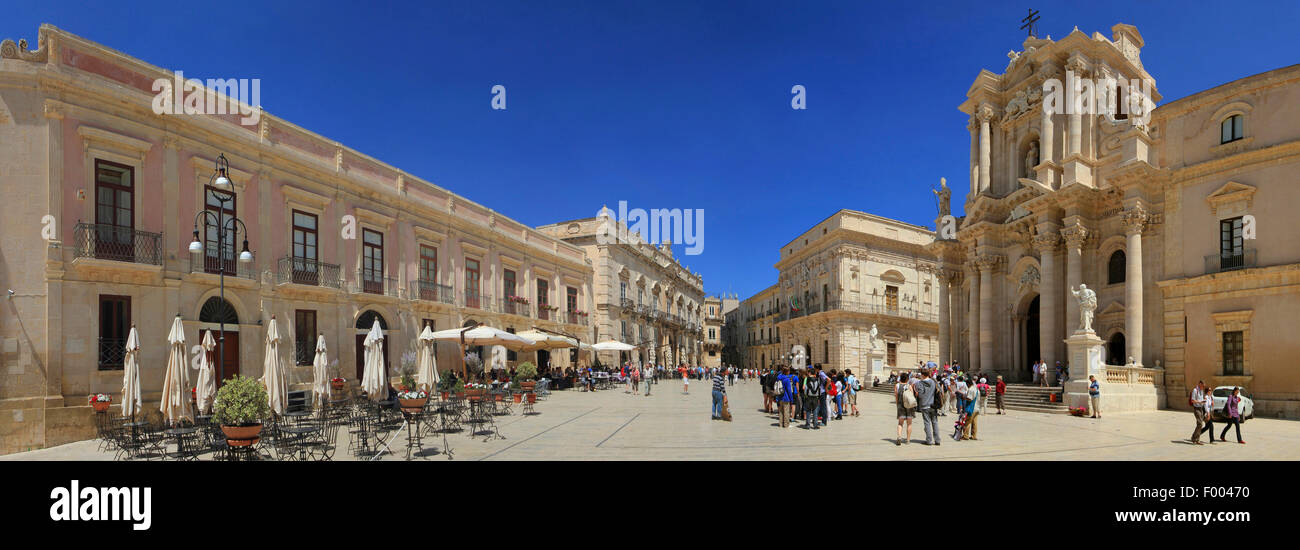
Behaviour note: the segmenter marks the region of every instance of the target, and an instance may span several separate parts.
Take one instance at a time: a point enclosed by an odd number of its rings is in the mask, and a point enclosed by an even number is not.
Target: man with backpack
[[[848,394],[848,401],[851,407],[851,416],[861,416],[857,406],[857,393],[860,389],[860,383],[851,370],[846,369],[846,383]]]
[[[923,421],[923,426],[926,438],[925,445],[940,445],[940,434],[937,424],[937,416],[942,405],[938,385],[931,376],[929,369],[923,368],[920,371],[920,379],[914,382],[914,389],[917,399],[918,405]]]
[[[794,398],[793,388],[796,386],[793,382],[789,366],[782,367],[774,387],[779,392],[777,395],[780,423],[781,428],[787,428],[790,424],[792,403]]]
[[[803,404],[803,409],[806,429],[821,429],[817,420],[820,407],[818,403],[824,401],[823,396],[822,384],[819,378],[814,374],[809,374],[804,382],[802,390]]]

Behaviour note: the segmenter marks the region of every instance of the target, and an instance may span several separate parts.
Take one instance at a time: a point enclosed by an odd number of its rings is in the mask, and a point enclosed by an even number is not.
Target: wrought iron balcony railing
[[[527,317],[531,317],[531,305],[514,301],[509,298],[501,299],[501,306],[500,311],[503,313]]]
[[[104,338],[102,337],[98,339],[98,366],[99,370],[121,370],[124,366],[126,338]]]
[[[463,305],[468,308],[478,309],[491,312],[493,303],[491,296],[472,292],[467,289],[464,293],[464,301]]]
[[[384,276],[382,270],[372,270],[362,269],[357,271],[357,284],[355,291],[364,293],[389,296],[394,297],[398,297],[396,278]]]
[[[1205,273],[1209,274],[1236,270],[1257,267],[1257,250],[1253,248],[1245,248],[1236,254],[1231,252],[1207,255],[1204,260],[1205,264]]]
[[[410,282],[410,295],[415,299],[454,305],[455,299],[455,294],[452,286],[438,284],[432,281],[422,280],[418,280]]]
[[[313,259],[294,257],[284,257],[277,260],[276,284],[296,284],[341,289],[342,285],[341,269],[339,265],[323,263]]]
[[[74,228],[74,242],[75,258],[90,258],[151,265],[162,265],[162,234],[140,231],[131,228],[102,224],[77,223]]]
[[[228,258],[224,260],[214,256],[189,254],[189,273],[199,273],[220,274],[224,269],[226,277],[234,277],[246,279],[257,280],[257,274],[254,265],[238,262],[236,258]]]

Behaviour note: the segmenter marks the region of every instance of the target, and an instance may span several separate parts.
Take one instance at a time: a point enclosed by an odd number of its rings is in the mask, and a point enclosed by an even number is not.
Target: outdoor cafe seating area
[[[498,417],[537,414],[537,402],[549,396],[548,381],[543,379],[518,396],[505,385],[494,388],[470,388],[461,393],[430,396],[420,408],[404,407],[396,400],[370,400],[363,390],[355,389],[348,395],[314,403],[307,392],[284,412],[263,420],[259,434],[247,439],[232,438],[206,415],[195,416],[195,420],[169,423],[157,414],[128,417],[106,411],[94,415],[100,451],[112,453],[115,460],[204,460],[227,461],[264,460],[295,461],[329,461],[346,457],[358,460],[372,460],[386,456],[406,458],[442,455],[453,459],[457,437],[478,440],[504,439],[497,427]]]

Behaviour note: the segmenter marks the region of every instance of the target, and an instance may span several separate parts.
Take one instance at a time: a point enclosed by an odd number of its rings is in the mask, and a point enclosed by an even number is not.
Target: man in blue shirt
[[[779,426],[785,428],[789,426],[793,401],[793,391],[788,367],[783,367],[780,372],[776,377],[775,386],[781,390],[777,397],[777,405],[779,413]]]

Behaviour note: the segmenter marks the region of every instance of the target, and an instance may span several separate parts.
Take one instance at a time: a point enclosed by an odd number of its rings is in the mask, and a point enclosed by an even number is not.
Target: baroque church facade
[[[974,370],[1001,374],[1011,381],[1028,381],[1034,360],[1068,363],[1064,340],[1079,327],[1078,303],[1068,293],[1084,284],[1098,295],[1093,329],[1105,343],[1104,383],[1112,395],[1142,395],[1141,403],[1186,408],[1185,394],[1199,379],[1214,385],[1242,385],[1255,396],[1257,415],[1300,416],[1300,375],[1282,366],[1300,350],[1291,327],[1300,314],[1300,248],[1293,213],[1300,204],[1300,118],[1300,64],[1248,77],[1142,112],[1123,108],[1133,92],[1097,86],[1089,108],[1061,112],[1050,92],[1053,85],[1079,79],[1132,83],[1154,103],[1162,99],[1141,60],[1142,37],[1135,26],[1116,24],[1110,37],[1074,31],[1060,40],[1028,38],[1001,74],[982,69],[958,109],[970,118],[970,189],[954,235],[940,231],[927,247],[937,260],[939,361],[958,361]],[[948,213],[945,189],[938,226]]]

